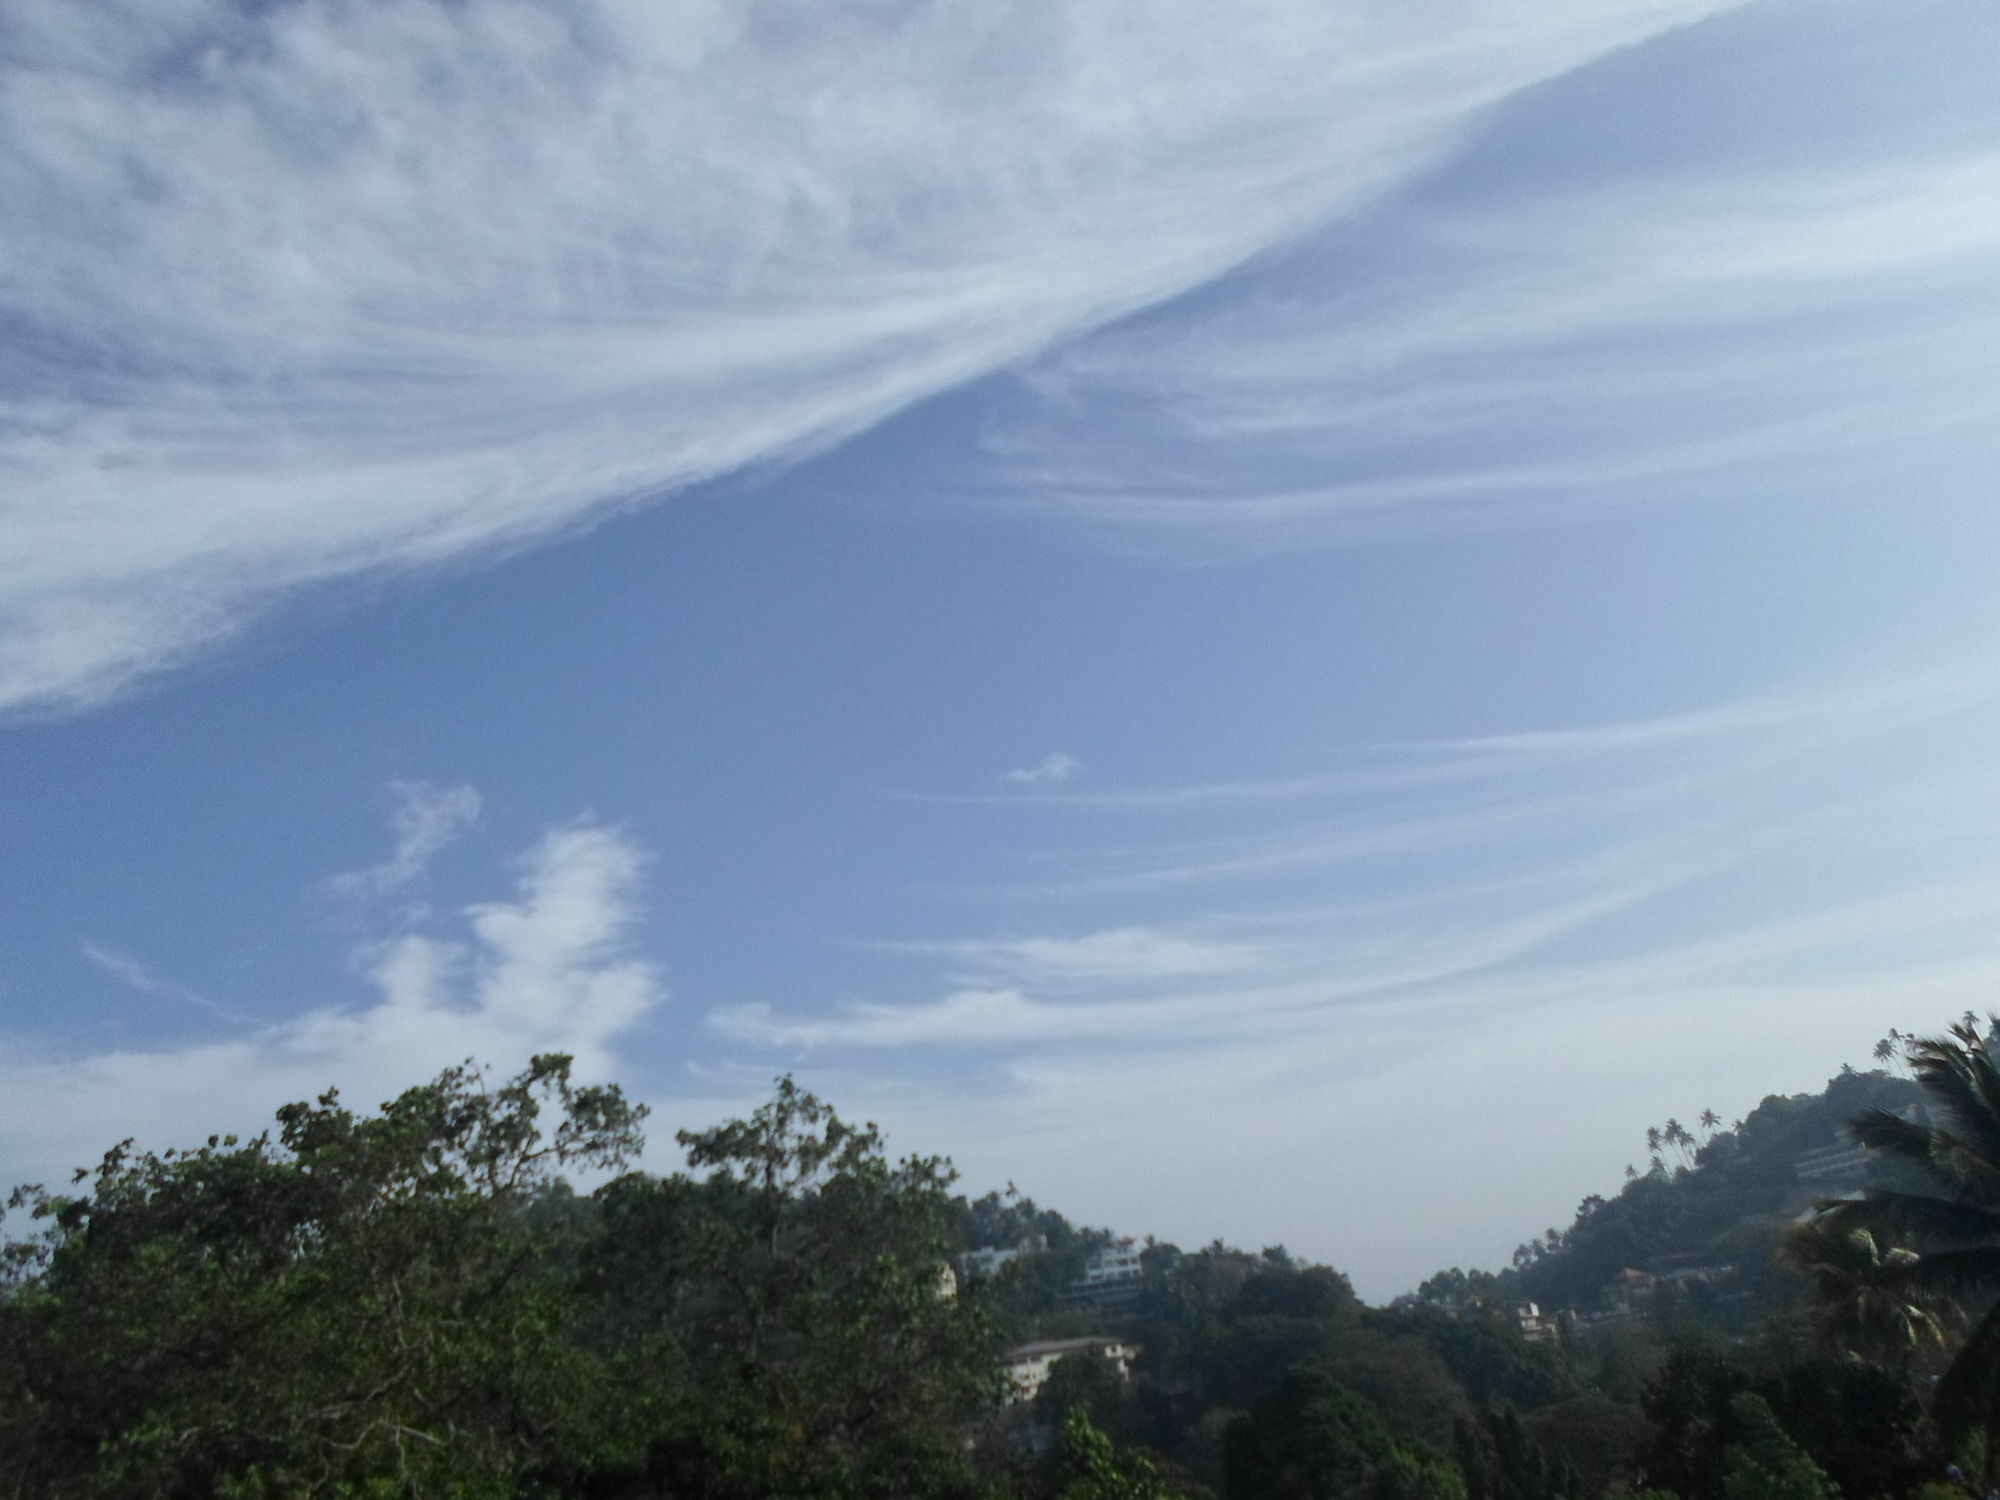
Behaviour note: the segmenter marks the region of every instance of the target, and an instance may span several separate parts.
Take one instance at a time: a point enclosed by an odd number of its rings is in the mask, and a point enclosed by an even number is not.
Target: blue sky
[[[333,1082],[368,1102],[470,1054],[501,1068],[556,1047],[653,1102],[658,1141],[751,1104],[785,1070],[917,1149],[1127,1232],[1292,1245],[1387,1297],[1447,1263],[1488,1264],[1618,1181],[1649,1125],[1816,1084],[1883,1035],[1997,1001],[2000,607],[1993,588],[2000,391],[2000,17],[1982,4],[1676,0],[1292,4],[983,4],[71,4],[21,0],[0,25],[0,1177],[53,1175],[130,1133],[158,1146],[245,1124]]]

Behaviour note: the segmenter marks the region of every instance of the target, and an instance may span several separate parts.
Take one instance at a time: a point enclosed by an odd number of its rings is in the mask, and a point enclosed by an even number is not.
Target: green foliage
[[[1637,1471],[1638,1455],[1647,1435],[1646,1420],[1635,1405],[1628,1405],[1598,1391],[1588,1391],[1524,1415],[1523,1420],[1530,1435],[1552,1460],[1574,1472],[1584,1495],[1599,1495],[1632,1477]]]
[[[363,1492],[381,1482],[439,1495],[511,1494],[540,1459],[534,1428],[559,1428],[589,1442],[607,1401],[589,1364],[564,1335],[577,1310],[559,1270],[572,1245],[564,1234],[528,1227],[535,1199],[559,1168],[615,1166],[637,1147],[640,1111],[613,1089],[573,1088],[567,1057],[546,1056],[496,1090],[468,1065],[397,1098],[374,1117],[355,1117],[332,1094],[279,1111],[280,1135],[156,1155],[116,1146],[69,1198],[26,1189],[15,1197],[45,1229],[12,1249],[12,1284],[0,1314],[0,1354],[12,1396],[0,1410],[0,1475],[13,1491],[54,1497]]]
[[[853,1127],[785,1078],[773,1099],[746,1120],[678,1137],[699,1176],[621,1178],[600,1191],[605,1229],[586,1266],[610,1345],[627,1367],[672,1372],[672,1393],[633,1480],[709,1496],[849,1496],[970,1493],[977,1488],[959,1428],[998,1401],[1000,1338],[976,1288],[943,1296],[939,1279],[956,1232],[950,1169],[935,1157],[889,1162],[875,1127]]]
[[[1913,1245],[1917,1255],[1876,1257],[1854,1288],[1827,1277],[1819,1281],[1823,1304],[1858,1304],[1867,1293],[1875,1306],[1843,1315],[1845,1322],[1921,1341],[1938,1319],[1953,1317],[1958,1301],[1977,1299],[1985,1309],[1963,1339],[1936,1388],[1932,1410],[1943,1432],[1959,1442],[1978,1436],[1991,1451],[2000,1435],[2000,1257],[2000,1072],[1986,1038],[1969,1017],[1940,1038],[1906,1039],[1906,1056],[1924,1096],[1930,1123],[1917,1123],[1879,1108],[1862,1111],[1851,1123],[1855,1138],[1899,1163],[1912,1180],[1909,1187],[1872,1190],[1863,1200],[1827,1205],[1820,1217],[1822,1240],[1855,1245],[1857,1233]]]
[[[1504,1403],[1524,1408],[1541,1406],[1575,1393],[1575,1381],[1558,1352],[1547,1346],[1529,1345],[1501,1306],[1473,1310],[1455,1318],[1419,1311],[1409,1316],[1409,1324],[1437,1351],[1475,1404]]]
[[[1450,1462],[1414,1446],[1398,1443],[1369,1403],[1328,1376],[1308,1368],[1294,1368],[1225,1430],[1223,1446],[1227,1493],[1233,1500],[1325,1500],[1353,1494],[1416,1500],[1465,1500],[1466,1489]]]
[[[1651,1429],[1638,1457],[1644,1478],[1694,1500],[1721,1500],[1730,1447],[1752,1440],[1737,1398],[1751,1393],[1773,1414],[1776,1421],[1845,1494],[1872,1497],[1908,1495],[1927,1477],[1943,1472],[1947,1459],[1929,1437],[1917,1398],[1896,1373],[1853,1361],[1777,1347],[1764,1351],[1676,1350],[1646,1391],[1641,1404]]]
[[[1128,1379],[1113,1361],[1097,1353],[1070,1354],[1055,1362],[1034,1400],[1035,1418],[1051,1431],[1064,1431],[1072,1418],[1081,1415],[1095,1428],[1117,1437],[1134,1437],[1138,1419]]]
[[[1727,1451],[1726,1500],[1839,1500],[1840,1490],[1779,1425],[1768,1404],[1754,1393],[1741,1392],[1732,1400],[1732,1410],[1745,1437]]]
[[[1178,1500],[1165,1486],[1152,1462],[1143,1455],[1119,1452],[1108,1436],[1098,1429],[1081,1409],[1070,1412],[1060,1432],[1060,1485],[1056,1500]]]
[[[1927,1293],[1911,1279],[1921,1269],[1919,1255],[1903,1246],[1884,1249],[1873,1232],[1828,1216],[1791,1228],[1779,1247],[1779,1261],[1811,1285],[1813,1323],[1820,1340],[1838,1351],[1882,1359],[1900,1366],[1945,1343],[1948,1323],[1956,1324],[1963,1315],[1948,1297]]]
[[[753,1117],[681,1139],[699,1176],[624,1176],[584,1201],[557,1180],[559,1170],[615,1168],[637,1149],[641,1113],[613,1089],[573,1087],[566,1057],[545,1057],[497,1088],[466,1066],[359,1118],[330,1095],[280,1111],[278,1136],[155,1155],[114,1148],[79,1195],[21,1194],[41,1232],[10,1247],[0,1315],[0,1493],[42,1496],[481,1496],[944,1497],[981,1493],[962,1435],[996,1402],[999,1342],[977,1299],[940,1296],[939,1274],[954,1225],[947,1168],[931,1158],[888,1163],[873,1128],[855,1129],[786,1080]]]
[[[1732,1129],[1705,1128],[1699,1144],[1690,1132],[1674,1147],[1660,1129],[1660,1149],[1673,1155],[1676,1162],[1634,1174],[1615,1198],[1585,1197],[1571,1226],[1523,1257],[1502,1276],[1508,1295],[1554,1306],[1592,1307],[1621,1269],[1656,1269],[1671,1262],[1736,1266],[1737,1276],[1728,1284],[1737,1327],[1783,1306],[1793,1294],[1792,1285],[1775,1269],[1772,1253],[1795,1205],[1797,1157],[1807,1151],[1844,1142],[1849,1120],[1861,1111],[1904,1109],[1920,1096],[1916,1084],[1885,1072],[1846,1072],[1832,1079],[1820,1094],[1769,1097]],[[1711,1324],[1724,1316],[1713,1307],[1702,1315]]]
[[[1468,1500],[1582,1500],[1582,1490],[1575,1472],[1560,1460],[1551,1460],[1545,1450],[1531,1437],[1512,1407],[1487,1408],[1460,1424],[1454,1445]]]

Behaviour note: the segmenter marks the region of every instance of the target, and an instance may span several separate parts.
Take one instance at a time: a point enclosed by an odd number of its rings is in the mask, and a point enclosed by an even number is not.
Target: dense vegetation
[[[120,1145],[62,1192],[22,1189],[0,1269],[0,1496],[350,1496],[1055,1500],[1580,1500],[1647,1495],[1685,1500],[1928,1500],[1983,1491],[2000,1421],[2000,1079],[1981,1035],[1964,1025],[1881,1058],[1915,1074],[1842,1072],[1821,1095],[1768,1099],[1736,1126],[1667,1124],[1616,1197],[1585,1199],[1571,1228],[1538,1236],[1500,1273],[1444,1271],[1387,1309],[1363,1306],[1341,1274],[1283,1251],[1146,1244],[1138,1278],[1111,1300],[1076,1295],[1086,1261],[1113,1240],[1009,1191],[967,1202],[937,1158],[890,1159],[873,1127],[854,1127],[786,1079],[752,1117],[680,1137],[689,1168],[666,1177],[630,1171],[645,1113],[612,1087],[578,1087],[558,1055],[496,1085],[468,1065],[363,1115],[330,1094],[280,1110],[274,1133],[153,1155]],[[1013,1399],[1005,1351],[1024,1338],[1109,1333],[1140,1351],[1131,1369],[1087,1351],[1060,1359],[1032,1400]],[[1856,1138],[1873,1149],[1866,1191],[1808,1213],[1798,1165]],[[977,1249],[1021,1252],[986,1276],[947,1272]]]

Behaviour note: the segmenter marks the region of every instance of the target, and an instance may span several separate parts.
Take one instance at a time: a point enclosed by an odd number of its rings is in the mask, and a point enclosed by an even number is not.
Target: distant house
[[[1825,1196],[1859,1187],[1865,1182],[1875,1152],[1846,1138],[1842,1138],[1830,1145],[1802,1153],[1794,1161],[1794,1175],[1798,1182],[1810,1186]],[[1895,1112],[1899,1118],[1914,1124],[1928,1123],[1928,1116],[1921,1103],[1912,1103]]]
[[[1137,1299],[1143,1283],[1142,1252],[1135,1240],[1128,1237],[1093,1250],[1086,1260],[1082,1276],[1061,1293],[1066,1301],[1098,1308],[1127,1304]]]
[[[1060,1359],[1073,1355],[1096,1356],[1110,1361],[1123,1379],[1130,1379],[1132,1363],[1139,1353],[1137,1346],[1120,1338],[1108,1336],[1087,1336],[1077,1338],[1038,1340],[1017,1346],[1007,1351],[1005,1366],[1014,1386],[1013,1401],[1030,1401],[1038,1394],[1054,1366]]]
[[[1840,1142],[1832,1145],[1803,1153],[1794,1162],[1794,1173],[1799,1182],[1822,1188],[1859,1186],[1867,1174],[1870,1151],[1859,1144]]]
[[[1542,1314],[1537,1303],[1525,1301],[1506,1303],[1506,1309],[1525,1341],[1531,1344],[1548,1345],[1559,1343],[1561,1335],[1556,1319]]]

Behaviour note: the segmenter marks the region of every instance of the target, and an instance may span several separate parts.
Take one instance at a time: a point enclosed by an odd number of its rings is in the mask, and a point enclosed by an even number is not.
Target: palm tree
[[[1871,1189],[1863,1198],[1827,1205],[1814,1223],[1829,1237],[1866,1230],[1874,1245],[1907,1239],[1922,1254],[1905,1259],[1888,1251],[1866,1275],[1868,1288],[1940,1314],[1960,1299],[1983,1304],[2000,1291],[2000,1072],[1973,1020],[1956,1023],[1946,1036],[1905,1040],[1906,1055],[1925,1096],[1931,1123],[1917,1123],[1879,1109],[1866,1110],[1849,1124],[1854,1140],[1902,1164],[1931,1191]],[[1946,1435],[1956,1439],[1977,1430],[1987,1434],[1987,1452],[2000,1454],[2000,1301],[1994,1301],[1966,1333],[1934,1391],[1933,1413]],[[1868,1250],[1849,1240],[1854,1256],[1864,1259]]]
[[[1778,1249],[1779,1262],[1810,1280],[1813,1287],[1815,1322],[1822,1338],[1836,1348],[1882,1358],[1902,1368],[1920,1351],[1945,1343],[1947,1318],[1956,1321],[1956,1308],[1914,1299],[1902,1283],[1921,1257],[1907,1248],[1881,1249],[1875,1236],[1865,1228],[1840,1228],[1828,1214],[1792,1228]]]
[[[1674,1148],[1684,1168],[1691,1168],[1695,1162],[1692,1148],[1694,1137],[1677,1120],[1669,1118],[1662,1133],[1665,1142]]]

